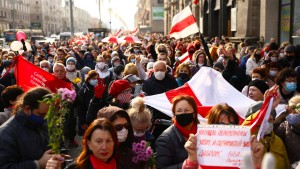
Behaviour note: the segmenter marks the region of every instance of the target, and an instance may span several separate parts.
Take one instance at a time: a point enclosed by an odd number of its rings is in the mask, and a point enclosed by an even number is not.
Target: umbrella
[[[133,43],[142,43],[137,37],[130,35],[126,35],[128,36],[124,36],[119,39],[119,42],[124,43],[122,42]]]
[[[103,39],[102,38],[102,42],[109,42],[114,43],[118,43],[118,38],[114,36],[111,36],[107,37]]]

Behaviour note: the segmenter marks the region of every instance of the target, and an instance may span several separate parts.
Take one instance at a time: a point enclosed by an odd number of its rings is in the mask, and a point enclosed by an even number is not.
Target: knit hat
[[[75,58],[71,57],[70,57],[66,60],[66,64],[69,62],[74,62],[72,63],[76,64],[76,62]]]
[[[117,80],[113,82],[109,90],[109,94],[114,97],[115,97],[123,91],[130,88],[130,83],[126,80]]]
[[[222,62],[216,62],[213,66],[213,68],[219,68],[222,72],[224,70],[224,66]]]
[[[120,60],[121,59],[117,56],[113,56],[115,57],[112,57],[111,62],[112,66],[113,64],[116,60]]]
[[[258,102],[251,104],[247,111],[246,115],[245,117],[247,118],[251,115],[255,113],[260,110],[263,104],[263,101],[258,101]],[[272,110],[270,116],[271,114],[274,118],[275,120],[276,116],[276,111],[274,110]]]
[[[258,88],[262,93],[263,95],[269,88],[269,87],[266,82],[263,81],[258,79],[254,79],[256,80],[251,81],[248,86],[250,88],[252,86],[254,86]]]
[[[82,68],[81,71],[82,76],[83,75],[88,74],[88,72],[92,69],[86,66]]]
[[[153,69],[154,63],[155,62],[149,62],[147,65],[147,72],[149,69]]]
[[[284,48],[284,52],[296,52],[297,50],[297,48],[296,47],[292,45],[289,45]]]

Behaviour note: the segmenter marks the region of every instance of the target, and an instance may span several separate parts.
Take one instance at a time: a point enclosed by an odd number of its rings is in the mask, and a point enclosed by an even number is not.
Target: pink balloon
[[[22,31],[18,31],[16,34],[16,38],[18,41],[22,41],[20,40],[22,39],[26,40],[26,34]]]

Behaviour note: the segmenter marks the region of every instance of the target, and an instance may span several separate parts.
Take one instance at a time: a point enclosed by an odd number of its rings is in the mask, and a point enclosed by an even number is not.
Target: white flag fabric
[[[204,118],[207,114],[211,107],[217,104],[222,103],[226,103],[230,106],[234,108],[241,120],[245,120],[245,115],[248,109],[251,104],[255,103],[255,101],[247,97],[237,90],[230,84],[224,79],[221,73],[209,67],[202,67],[193,77],[193,78],[184,85],[180,87],[161,94],[154,95],[145,97],[145,104],[149,105],[171,117],[173,117],[171,110],[171,101],[175,96],[183,94],[193,96],[197,104],[198,108],[198,113]]]
[[[173,17],[172,22],[172,27],[170,32],[169,33],[170,37],[174,37],[175,39],[184,38],[192,34],[199,32],[199,28],[198,28],[196,20],[191,11],[190,7],[188,6],[185,8]]]

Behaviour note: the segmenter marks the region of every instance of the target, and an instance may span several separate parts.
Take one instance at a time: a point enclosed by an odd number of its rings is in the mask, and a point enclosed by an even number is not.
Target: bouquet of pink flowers
[[[155,159],[153,151],[151,147],[150,148],[150,143],[147,142],[143,140],[139,143],[133,143],[132,148],[132,150],[135,155],[132,160],[136,164],[140,162],[148,162],[149,167],[152,168],[155,164]]]
[[[61,88],[57,90],[57,93],[51,94],[51,97],[46,97],[41,101],[46,104],[50,105],[48,112],[45,118],[47,119],[48,128],[49,140],[49,145],[56,154],[60,154],[60,144],[63,139],[64,141],[63,132],[63,125],[65,114],[70,111],[69,110],[68,105],[75,100],[76,96],[76,94],[74,90],[70,90],[66,88]]]

